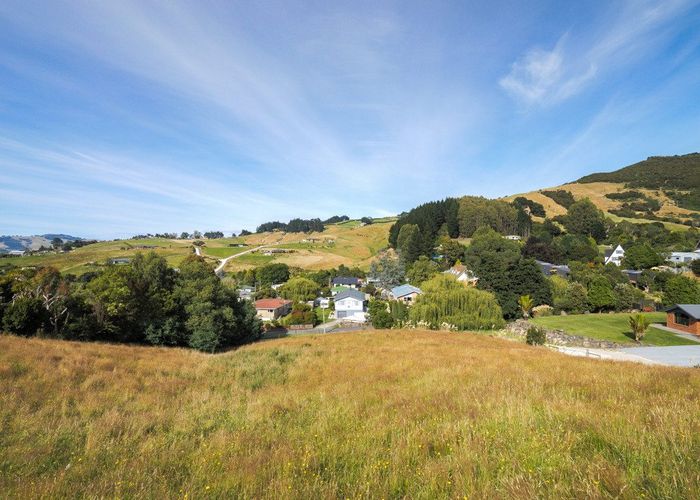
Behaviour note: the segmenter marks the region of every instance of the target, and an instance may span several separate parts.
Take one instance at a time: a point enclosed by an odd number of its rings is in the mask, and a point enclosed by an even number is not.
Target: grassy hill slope
[[[293,252],[268,256],[260,252],[248,254],[239,258],[230,260],[226,267],[227,271],[240,270],[271,262],[279,262],[306,269],[320,269],[336,267],[343,264],[349,267],[357,266],[367,269],[371,261],[380,250],[387,247],[389,230],[395,218],[377,219],[372,225],[360,225],[359,221],[354,220],[326,226],[325,231],[307,234],[278,232],[253,234],[242,239],[250,246],[266,245],[270,248],[285,249]]]
[[[357,221],[353,220],[337,224],[328,225],[323,233],[288,233],[282,232],[260,233],[238,238],[207,239],[201,250],[204,257],[214,265],[220,259],[241,253],[261,245],[269,247],[293,250],[293,253],[265,256],[261,252],[251,253],[229,261],[226,271],[243,269],[271,262],[282,262],[306,269],[320,269],[336,267],[341,264],[366,268],[379,251],[387,246],[389,230],[396,218],[377,219],[374,224],[363,226]],[[62,271],[78,275],[98,269],[111,259],[122,257],[132,257],[138,252],[154,251],[165,257],[171,265],[177,267],[183,259],[193,253],[192,240],[148,238],[109,241],[96,243],[65,253],[52,253],[3,259],[0,264],[9,264],[20,267],[51,265]],[[245,243],[244,247],[232,246]]]
[[[666,368],[572,358],[540,348],[476,335],[412,331],[390,331],[294,337],[264,342],[214,356],[184,350],[79,343],[0,336],[0,491],[9,498],[73,497],[254,497],[258,498],[453,497],[612,497],[697,498],[700,494],[700,371],[693,369]]]
[[[642,197],[637,197],[636,202],[645,198],[658,202],[660,208],[654,212],[655,216],[685,220],[700,218],[700,154],[694,153],[689,155],[665,157],[651,157],[646,160],[613,172],[592,174],[568,184],[510,196],[503,198],[509,202],[520,195],[544,205],[548,217],[565,214],[567,209],[542,192],[561,190],[570,192],[576,200],[588,198],[609,216],[615,220],[626,219],[635,222],[655,222],[651,219],[645,219],[644,214],[638,211],[634,218],[616,215],[610,212],[620,210],[628,200],[612,199],[606,195],[636,192]],[[688,229],[685,225],[664,222],[671,229]]]

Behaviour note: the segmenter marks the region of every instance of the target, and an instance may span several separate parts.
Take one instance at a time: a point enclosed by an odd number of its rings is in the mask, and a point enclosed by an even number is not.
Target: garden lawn
[[[547,328],[564,330],[568,333],[596,339],[611,341],[623,344],[640,345],[634,341],[634,337],[629,326],[630,313],[617,313],[613,314],[589,314],[541,317],[532,319],[533,323]],[[650,326],[643,339],[643,344],[657,346],[692,345],[698,345],[697,343],[662,330]],[[643,313],[654,323],[664,323],[666,318],[665,313]]]

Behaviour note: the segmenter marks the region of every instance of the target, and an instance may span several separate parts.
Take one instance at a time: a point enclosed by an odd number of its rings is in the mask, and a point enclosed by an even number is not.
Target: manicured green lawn
[[[239,254],[246,251],[250,249],[250,247],[211,247],[207,246],[203,248],[203,254],[221,258],[223,258]]]
[[[560,316],[551,316],[532,319],[535,324],[554,329],[561,329],[571,334],[583,336],[592,338],[636,345],[628,323],[630,314],[626,313],[618,313],[614,314],[591,314]],[[650,327],[647,331],[643,340],[644,344],[660,346],[685,345],[697,345],[697,343],[677,336],[662,330]],[[665,323],[665,313],[644,313],[653,323]]]

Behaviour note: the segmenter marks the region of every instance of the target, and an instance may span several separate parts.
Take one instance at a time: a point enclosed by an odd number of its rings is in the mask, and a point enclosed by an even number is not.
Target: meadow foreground
[[[185,350],[68,342],[0,336],[0,489],[6,497],[261,497],[274,498],[399,497],[427,498],[444,497],[700,497],[700,370],[644,366],[565,357],[544,349],[478,335],[413,331],[388,331],[294,337],[267,341],[215,356]]]

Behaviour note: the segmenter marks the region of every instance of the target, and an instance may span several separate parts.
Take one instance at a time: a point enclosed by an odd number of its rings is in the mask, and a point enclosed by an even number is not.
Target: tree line
[[[152,252],[147,254],[138,253],[128,265],[110,266],[101,271],[87,274],[79,278],[62,274],[53,267],[11,270],[0,276],[0,321],[5,331],[24,336],[40,335],[72,340],[93,340],[171,346],[184,346],[211,352],[259,338],[263,327],[250,303],[239,299],[235,290],[226,287],[202,258],[193,255],[184,260],[177,271],[169,267],[165,259]]]

